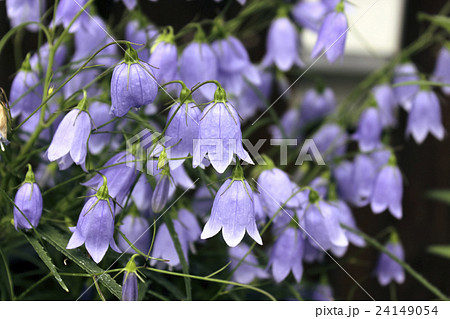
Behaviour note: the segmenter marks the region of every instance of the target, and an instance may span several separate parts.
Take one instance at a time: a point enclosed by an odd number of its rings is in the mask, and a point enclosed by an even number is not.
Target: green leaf
[[[435,245],[428,247],[428,252],[442,257],[450,259],[450,245]]]
[[[51,272],[57,281],[63,289],[67,292],[69,292],[69,290],[62,279],[57,270],[50,257],[45,249],[41,244],[38,239],[34,238],[36,237],[29,236],[24,233],[23,233],[25,237],[32,246],[41,259]]]
[[[433,190],[428,192],[427,195],[430,198],[444,203],[450,205],[450,190],[448,189],[441,189],[439,190]]]
[[[41,225],[40,230],[42,238],[75,263],[81,268],[89,274],[98,275],[97,280],[104,286],[114,295],[119,299],[121,299],[121,286],[108,274],[94,262],[88,258],[80,251],[76,249],[67,250],[65,247],[67,246],[68,238],[61,233],[54,227],[47,225]]]

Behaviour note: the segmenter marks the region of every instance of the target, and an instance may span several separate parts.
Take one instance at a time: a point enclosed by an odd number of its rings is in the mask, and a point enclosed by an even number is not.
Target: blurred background
[[[389,225],[396,227],[404,246],[407,262],[446,294],[450,295],[450,260],[426,252],[429,245],[450,243],[450,207],[428,198],[427,192],[434,189],[450,188],[450,140],[447,135],[442,143],[430,137],[419,147],[410,139],[405,141],[405,114],[401,112],[400,123],[394,133],[393,144],[398,151],[399,166],[403,169],[405,184],[403,204],[404,216],[399,222],[386,212],[379,215],[372,214],[369,208],[356,210],[354,214],[360,229],[373,236],[377,236]],[[416,39],[428,26],[427,22],[417,20],[418,12],[437,14],[448,1],[444,0],[425,1],[415,0],[380,0],[374,4],[374,0],[359,0],[349,13],[350,25],[355,24],[350,33],[343,63],[331,65],[324,59],[319,60],[292,89],[301,97],[303,91],[311,87],[317,76],[323,77],[326,84],[334,90],[339,102],[362,80],[400,50]],[[395,297],[401,300],[423,300],[434,299],[434,295],[422,287],[415,279],[408,275],[404,284],[397,287],[396,291],[379,285],[372,272],[379,253],[371,248],[362,250],[352,248],[342,261],[345,269],[377,300],[387,300]],[[211,0],[161,0],[155,3],[144,0],[139,0],[142,12],[158,26],[173,25],[175,31],[194,19],[213,18],[228,2],[218,3]],[[25,31],[18,37],[9,43],[0,55],[0,87],[4,88],[8,95],[11,82],[27,52],[36,50],[38,40],[36,34]],[[337,299],[367,300],[366,296],[341,269],[328,260],[330,283]],[[256,33],[246,34],[242,40],[249,50],[253,62],[261,61],[265,49],[266,27]],[[97,12],[110,24],[119,20],[124,11],[122,4],[109,0],[96,0]],[[439,46],[435,45],[412,57],[420,72],[427,74],[432,72]],[[444,126],[450,129],[450,100],[438,91],[442,109]],[[302,36],[306,66],[312,63],[307,58],[317,36],[306,32]],[[9,29],[9,23],[6,16],[5,1],[0,1],[0,39]],[[242,8],[234,1],[226,14],[230,18]],[[280,115],[288,107],[282,100],[274,106]],[[267,138],[268,132],[261,132],[261,137]],[[292,74],[291,82],[300,74]]]

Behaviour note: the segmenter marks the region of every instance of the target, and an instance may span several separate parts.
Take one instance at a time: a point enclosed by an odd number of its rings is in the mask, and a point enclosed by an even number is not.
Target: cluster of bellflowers
[[[273,138],[312,138],[327,164],[321,174],[304,183],[309,165],[292,174],[265,154],[262,158],[265,165],[256,165],[242,141],[247,123],[268,106],[267,101],[276,89],[283,91],[286,85],[283,73],[304,68],[299,30],[306,29],[317,33],[317,40],[311,54],[312,59],[325,58],[331,63],[343,60],[348,26],[346,11],[350,4],[340,0],[302,1],[282,6],[268,26],[265,55],[259,62],[252,61],[244,42],[228,30],[226,20],[215,19],[209,35],[198,23],[192,41],[183,44],[171,26],[157,27],[140,14],[137,0],[122,0],[123,4],[132,14],[123,29],[126,41],[111,42],[112,31],[90,5],[81,10],[89,1],[60,0],[50,27],[67,29],[69,36],[56,47],[47,43],[27,55],[12,82],[9,98],[10,121],[3,107],[0,111],[0,146],[8,147],[7,123],[21,123],[15,142],[38,141],[43,150],[34,173],[30,163],[25,179],[16,192],[13,209],[15,230],[38,228],[45,204],[40,189],[51,189],[74,171],[83,174],[84,180],[73,179],[73,187],[83,186],[77,219],[67,231],[67,249],[79,249],[98,264],[112,251],[128,255],[129,261],[124,270],[122,300],[138,300],[138,274],[134,256],[151,256],[150,267],[179,269],[214,237],[226,249],[234,281],[246,284],[262,279],[281,283],[287,280],[303,283],[305,264],[324,263],[328,255],[343,257],[351,245],[365,247],[365,239],[348,229],[358,229],[352,209],[368,206],[374,214],[388,212],[397,219],[402,219],[403,178],[395,153],[389,143],[389,132],[397,127],[399,111],[407,112],[406,136],[421,144],[430,134],[441,141],[444,136],[438,92],[430,88],[412,61],[400,64],[372,89],[353,124],[347,125],[336,119],[337,103],[333,89],[321,83],[305,92],[302,100],[282,114],[279,124],[267,127]],[[26,25],[30,32],[36,32],[45,1],[7,1],[7,13],[12,26]],[[381,285],[405,280],[403,268],[388,255],[382,253],[374,271]],[[450,46],[443,46],[430,81],[450,83]],[[315,284],[312,290],[301,287],[313,299],[327,300],[334,298],[326,280]],[[405,258],[398,234],[393,232],[385,248],[400,261]],[[253,243],[268,256],[265,265],[250,248]],[[171,224],[157,222],[166,212],[170,216]],[[42,83],[50,71],[52,75],[50,87]],[[448,87],[442,86],[442,93],[450,94]],[[357,152],[349,152],[352,142]]]

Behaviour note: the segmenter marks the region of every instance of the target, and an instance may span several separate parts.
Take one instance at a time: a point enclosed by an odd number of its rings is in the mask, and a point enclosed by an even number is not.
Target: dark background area
[[[404,244],[407,262],[427,279],[438,287],[446,294],[450,295],[450,261],[425,252],[428,246],[435,244],[450,244],[450,207],[427,198],[426,194],[430,189],[450,188],[450,140],[447,135],[444,141],[440,142],[429,136],[423,145],[418,146],[410,139],[405,141],[404,137],[406,116],[402,113],[400,126],[395,132],[395,140],[402,144],[398,153],[399,165],[403,170],[405,181],[403,204],[404,218],[398,221],[386,212],[380,215],[371,214],[370,209],[362,209],[355,212],[359,227],[369,235],[376,235],[388,225],[393,224],[397,229]],[[142,11],[156,24],[161,26],[171,24],[176,30],[195,18],[212,18],[225,4],[217,4],[211,0],[201,0],[188,2],[181,0],[163,1],[158,2],[140,1]],[[388,287],[381,287],[371,273],[379,253],[373,249],[366,249],[361,255],[360,250],[350,249],[349,255],[358,258],[358,266],[351,263],[344,264],[344,268],[377,300],[389,300],[391,296]],[[402,47],[415,40],[426,29],[427,23],[416,20],[418,11],[436,15],[447,0],[424,1],[406,1]],[[0,55],[0,85],[7,93],[17,67],[17,62],[21,62],[27,51],[35,51],[37,44],[37,38],[34,34],[26,32],[21,42],[22,52],[14,52],[14,40],[9,43]],[[331,284],[338,299],[346,299],[351,292],[355,300],[367,300],[367,296],[354,284],[348,276],[335,266],[329,273]],[[397,287],[397,297],[401,300],[427,300],[436,298],[411,276],[407,275],[405,283]],[[122,4],[106,0],[98,0],[96,4],[99,14],[108,21],[118,19],[124,11]],[[434,46],[413,57],[420,71],[428,74],[432,72],[439,47]],[[251,41],[251,53],[253,61],[259,61],[264,51],[265,31]],[[450,128],[450,100],[439,92],[445,128]],[[0,1],[0,39],[9,29],[9,24],[6,16],[5,1]],[[237,3],[233,3],[228,13],[232,15],[241,8]]]

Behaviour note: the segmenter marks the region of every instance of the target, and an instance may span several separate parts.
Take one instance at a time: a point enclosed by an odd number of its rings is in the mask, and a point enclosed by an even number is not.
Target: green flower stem
[[[341,224],[341,227],[363,238],[371,245],[378,250],[384,253],[403,267],[403,269],[407,272],[418,281],[426,288],[435,295],[442,300],[449,301],[449,298],[444,294],[436,287],[415,270],[408,264],[397,257],[389,251],[380,243],[375,239],[364,233],[359,230],[350,227],[344,224]]]

